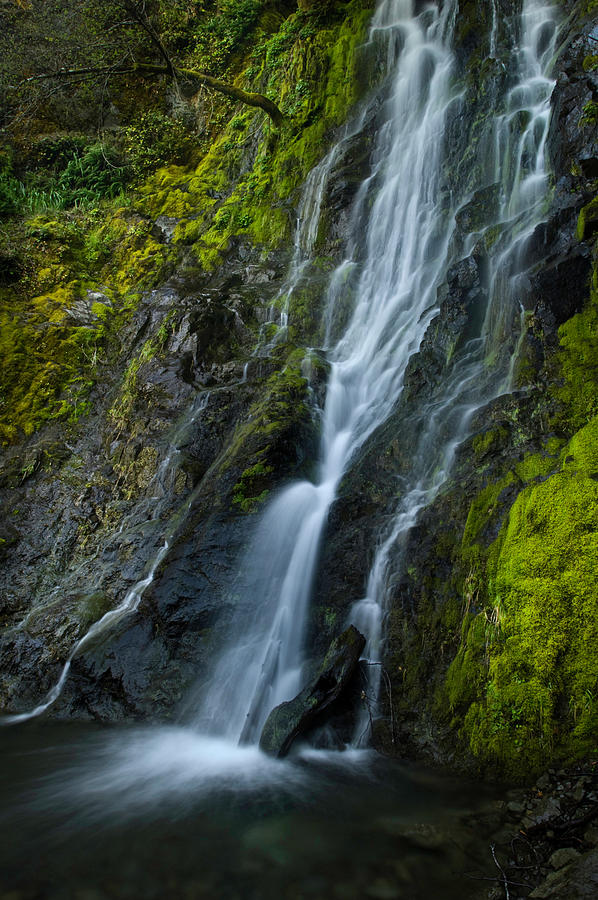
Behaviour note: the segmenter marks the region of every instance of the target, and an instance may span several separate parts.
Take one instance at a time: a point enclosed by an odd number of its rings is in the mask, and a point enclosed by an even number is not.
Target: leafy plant
[[[16,213],[22,204],[25,193],[24,185],[9,172],[4,172],[0,174],[0,218],[12,215]]]
[[[61,143],[47,144],[41,152],[43,165],[27,173],[23,180],[18,179],[9,166],[5,165],[4,171],[0,173],[0,216],[9,216],[25,212],[37,213],[49,209],[65,209],[96,204],[104,198],[112,199],[122,192],[130,177],[130,172],[121,162],[115,150],[97,143],[86,146],[66,139]],[[54,171],[62,166],[62,172]],[[51,168],[44,168],[47,163]]]
[[[89,146],[82,155],[73,155],[57,182],[58,193],[63,199],[64,206],[75,206],[92,204],[103,198],[112,199],[122,191],[130,177],[127,168],[121,164],[115,151],[99,143]]]
[[[133,171],[137,176],[145,175],[164,164],[179,163],[184,162],[189,155],[194,145],[193,139],[181,121],[174,120],[157,111],[148,111],[139,117],[137,121],[126,129],[125,149]]]
[[[233,53],[237,52],[249,35],[257,22],[262,6],[259,0],[222,0],[218,5],[218,11],[211,16],[202,20],[195,33],[195,43],[193,58],[197,65],[213,74],[223,74],[230,62]]]

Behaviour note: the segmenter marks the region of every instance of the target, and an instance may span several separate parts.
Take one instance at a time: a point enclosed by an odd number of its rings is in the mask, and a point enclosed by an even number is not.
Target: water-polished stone
[[[366,642],[364,636],[352,625],[332,642],[314,680],[293,699],[277,706],[269,715],[264,726],[260,740],[260,748],[272,756],[282,757],[287,754],[294,740],[311,726],[317,718],[339,698],[348,684],[354,672]]]

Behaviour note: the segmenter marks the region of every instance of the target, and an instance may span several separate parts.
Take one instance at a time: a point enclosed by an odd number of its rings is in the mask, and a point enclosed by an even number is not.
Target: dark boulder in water
[[[315,677],[294,699],[282,703],[273,709],[265,723],[260,740],[260,749],[275,757],[282,757],[287,754],[294,740],[309,729],[325,710],[329,708],[342,694],[347,687],[356,668],[366,642],[365,638],[352,624],[343,633],[333,640]]]

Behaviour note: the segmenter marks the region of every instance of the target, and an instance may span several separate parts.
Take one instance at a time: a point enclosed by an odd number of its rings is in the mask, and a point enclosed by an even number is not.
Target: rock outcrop
[[[284,757],[289,751],[294,741],[308,730],[317,722],[322,723],[325,714],[342,695],[347,688],[355,671],[366,642],[364,636],[352,625],[333,640],[315,677],[296,697],[275,707],[269,715],[263,728],[259,743],[262,750],[275,757]]]

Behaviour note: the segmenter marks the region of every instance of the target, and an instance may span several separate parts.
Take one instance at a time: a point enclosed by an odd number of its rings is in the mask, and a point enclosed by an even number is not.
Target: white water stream
[[[441,10],[430,5],[417,17],[411,0],[382,0],[373,19],[369,41],[385,42],[388,69],[393,72],[386,124],[380,129],[373,157],[373,172],[356,198],[356,207],[371,203],[362,262],[346,257],[331,279],[326,315],[328,324],[347,271],[360,266],[355,305],[349,324],[330,354],[332,366],[322,423],[322,439],[317,478],[291,484],[266,510],[242,567],[252,575],[243,588],[257,608],[231,625],[235,634],[217,669],[197,722],[199,727],[235,740],[256,741],[270,709],[295,695],[302,685],[304,631],[322,532],[340,480],[359,449],[396,407],[409,358],[418,350],[427,328],[438,312],[437,292],[451,265],[472,252],[476,236],[455,256],[455,213],[468,202],[474,190],[499,182],[501,199],[490,224],[498,231],[488,264],[486,309],[479,312],[481,328],[456,360],[444,389],[422,411],[412,474],[389,531],[380,548],[369,577],[366,597],[355,606],[349,619],[368,636],[367,657],[379,662],[389,567],[400,564],[400,539],[416,522],[419,511],[431,501],[448,474],[456,446],[466,436],[468,419],[479,405],[507,388],[508,372],[488,371],[488,354],[504,340],[517,306],[515,290],[526,242],[541,219],[547,184],[544,154],[553,85],[546,73],[553,55],[556,30],[552,8],[535,0],[525,0],[518,46],[512,53],[513,84],[504,106],[488,117],[487,132],[479,143],[481,182],[461,189],[447,181],[444,137],[449,117],[462,100],[454,85],[455,61],[451,47],[457,4],[447,1]],[[304,200],[302,208],[316,217],[323,188],[322,166],[312,181],[318,185],[318,202]],[[300,224],[302,234],[316,234],[318,220]],[[369,686],[375,696],[380,668]],[[356,235],[349,239],[350,250],[360,245]],[[490,42],[496,47],[496,14]],[[335,160],[337,151],[332,150],[325,161]]]
[[[385,57],[389,80],[385,122],[378,132],[372,158],[372,172],[357,194],[345,258],[331,277],[324,318],[331,370],[322,423],[322,438],[316,478],[288,486],[265,510],[241,569],[245,578],[228,645],[221,657],[193,726],[200,731],[233,742],[256,743],[267,715],[276,704],[295,695],[302,686],[306,620],[323,531],[341,479],[365,442],[396,408],[408,363],[438,312],[438,290],[452,265],[473,253],[476,241],[492,228],[496,231],[485,276],[486,309],[480,310],[477,331],[458,353],[441,392],[423,404],[413,451],[414,463],[388,531],[381,539],[363,599],[353,608],[350,619],[368,637],[367,658],[379,662],[390,572],[400,568],[402,540],[447,477],[457,444],[466,436],[470,417],[478,406],[509,387],[510,365],[488,366],[493,354],[499,358],[514,319],[520,316],[517,294],[527,240],[542,217],[547,185],[544,156],[552,88],[549,73],[556,33],[553,7],[537,0],[525,0],[509,68],[511,88],[487,115],[487,128],[474,161],[479,178],[461,187],[452,183],[446,145],[447,126],[458,115],[463,93],[456,84],[456,62],[452,46],[457,3],[429,4],[416,16],[414,0],[380,0],[368,39]],[[295,258],[285,291],[291,297],[315,243],[324,187],[343,149],[337,144],[307,181],[297,232]],[[129,592],[119,607],[107,614],[74,647],[59,681],[42,705],[10,721],[31,718],[49,707],[62,690],[72,659],[96,634],[135,609],[165,554],[179,519],[174,517],[146,574]],[[455,240],[455,216],[476,190],[499,184],[499,203],[490,223],[461,246]],[[333,347],[337,305],[346,301],[349,276],[355,299],[347,325]],[[489,51],[499,53],[498,18],[494,1]],[[356,119],[340,140],[358,132],[362,123]],[[213,738],[205,738],[205,754],[212,755]],[[373,673],[369,693],[377,695],[377,676]]]
[[[448,3],[443,14],[430,10],[424,22],[413,16],[411,0],[386,0],[379,7],[372,25],[372,40],[381,28],[392,33],[393,54],[400,50],[389,108],[389,117],[378,138],[373,165],[384,181],[372,207],[367,242],[367,256],[357,291],[358,302],[348,328],[332,353],[332,366],[322,423],[322,440],[317,480],[296,482],[279,496],[265,513],[243,567],[255,573],[247,591],[260,602],[253,622],[243,623],[241,641],[234,640],[217,667],[214,682],[201,711],[198,725],[236,740],[256,741],[270,709],[295,695],[301,687],[305,623],[323,527],[339,483],[351,458],[375,428],[386,419],[397,400],[409,356],[416,351],[434,312],[435,292],[443,270],[450,230],[438,237],[437,194],[445,119],[454,97],[452,78],[453,60],[445,42],[454,5]]]
[[[474,336],[456,359],[440,395],[422,407],[417,443],[413,450],[413,468],[392,523],[377,552],[368,579],[365,597],[353,606],[349,620],[368,637],[364,657],[377,664],[369,669],[369,706],[364,709],[355,734],[356,742],[367,740],[370,714],[380,691],[384,617],[388,608],[391,572],[396,578],[406,564],[403,554],[406,539],[421,510],[431,503],[450,471],[457,446],[467,435],[470,418],[481,405],[511,389],[517,350],[523,336],[524,318],[518,295],[525,269],[527,244],[534,231],[542,221],[546,209],[548,178],[545,162],[545,149],[550,120],[550,100],[554,84],[548,74],[554,57],[557,32],[554,7],[536,0],[525,0],[510,66],[514,81],[506,97],[503,111],[490,118],[480,142],[480,164],[484,180],[474,189],[494,184],[500,187],[497,211],[482,231],[496,230],[494,242],[487,252],[485,281],[486,307],[479,335]],[[460,256],[464,257],[473,252],[482,232],[470,235]],[[496,52],[497,30],[496,8],[493,4],[493,24],[490,41],[490,52]],[[520,334],[514,344],[509,342],[509,334],[518,327]],[[445,262],[445,272],[457,261],[449,255]],[[506,361],[500,358],[505,345],[509,351]]]

